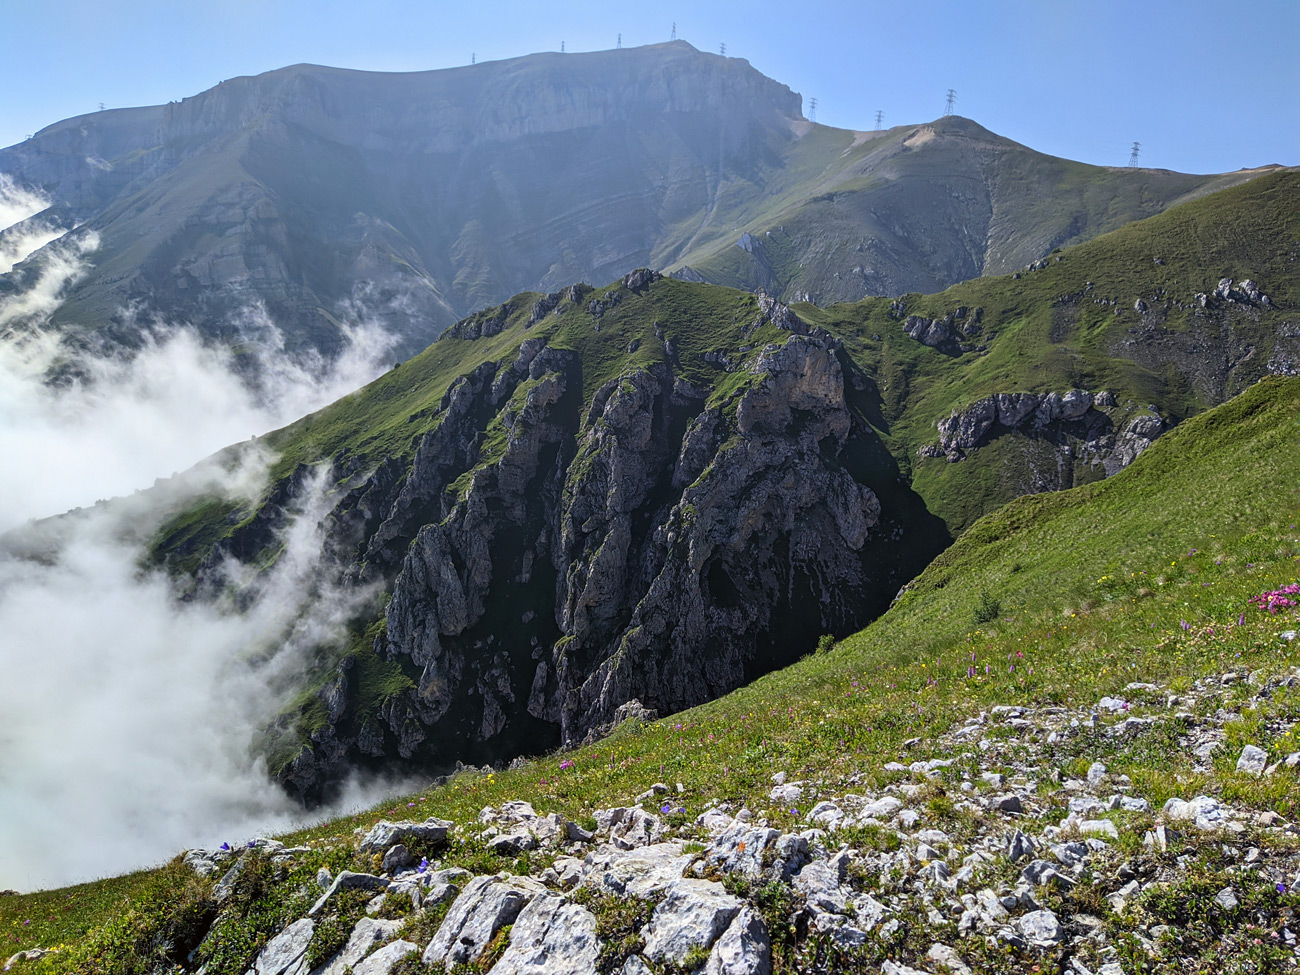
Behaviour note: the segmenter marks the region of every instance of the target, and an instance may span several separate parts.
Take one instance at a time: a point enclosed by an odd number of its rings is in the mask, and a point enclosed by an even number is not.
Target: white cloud
[[[390,360],[393,338],[356,306],[337,358],[288,354],[282,334],[259,306],[247,310],[238,323],[243,336],[242,370],[228,351],[211,347],[191,329],[156,326],[134,354],[98,355],[73,347],[43,325],[94,250],[94,234],[77,232],[43,250],[32,286],[0,301],[0,530],[118,495],[118,501],[20,530],[0,543],[0,868],[0,889],[59,885],[158,863],[186,847],[240,840],[331,811],[305,813],[269,781],[250,753],[250,741],[293,691],[307,650],[339,641],[344,620],[368,594],[337,588],[322,567],[319,518],[327,502],[322,479],[314,481],[289,526],[275,571],[254,580],[242,566],[227,566],[231,586],[254,586],[241,606],[177,600],[166,576],[141,571],[143,547],[166,513],[213,490],[252,498],[262,489],[268,459],[250,439],[321,407],[378,375]],[[231,443],[246,444],[234,466],[198,462]],[[352,786],[341,806],[373,801],[386,788]],[[49,547],[36,559],[20,556],[21,539]],[[171,478],[145,494],[131,494],[160,478]]]
[[[36,251],[67,233],[67,229],[42,220],[30,219],[49,206],[49,201],[41,195],[19,187],[6,174],[0,173],[0,274],[4,274]]]
[[[239,376],[230,352],[208,346],[190,329],[181,329],[148,341],[134,357],[93,355],[71,351],[56,335],[34,330],[0,340],[0,457],[0,532],[19,523],[128,493],[188,467],[221,448],[281,426],[352,391],[382,372],[392,346],[391,336],[373,323],[362,322],[347,328],[345,351],[332,363],[317,356],[288,357],[280,332],[256,312],[261,332],[250,330],[248,347],[257,361],[256,380]],[[81,377],[65,385],[51,385],[44,380],[56,364]]]
[[[5,230],[40,212],[49,206],[49,201],[37,192],[22,187],[15,183],[11,177],[0,172],[0,231]]]
[[[308,484],[294,517],[283,533],[284,552],[268,577],[255,581],[251,605],[239,613],[228,603],[178,602],[165,575],[138,571],[138,550],[120,539],[129,506],[109,506],[81,514],[64,537],[58,558],[31,561],[0,555],[0,632],[5,634],[0,705],[0,886],[35,889],[109,875],[164,861],[186,847],[235,842],[300,823],[309,815],[271,783],[250,753],[250,741],[266,719],[281,707],[307,650],[341,640],[345,618],[373,594],[336,589],[322,567],[320,519],[327,507],[324,476]],[[380,790],[353,785],[341,801],[309,818],[375,801]]]

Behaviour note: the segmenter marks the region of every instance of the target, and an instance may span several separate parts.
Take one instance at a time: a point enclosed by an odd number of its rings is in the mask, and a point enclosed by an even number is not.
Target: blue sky
[[[958,90],[957,112],[1038,150],[1100,164],[1126,164],[1133,140],[1142,142],[1142,163],[1198,173],[1271,163],[1300,164],[1300,0],[1147,0],[939,0],[763,2],[759,0],[625,5],[588,2],[518,3],[484,0],[474,4],[405,0],[224,0],[214,4],[157,0],[0,0],[0,145],[8,145],[59,119],[96,109],[176,101],[227,78],[305,61],[373,70],[421,70],[559,49],[579,51],[635,45],[667,40],[675,19],[679,36],[701,48],[745,58],[765,73],[818,100],[817,121],[850,128],[872,128],[875,110],[884,110],[886,125],[925,121],[942,113],[945,89]]]

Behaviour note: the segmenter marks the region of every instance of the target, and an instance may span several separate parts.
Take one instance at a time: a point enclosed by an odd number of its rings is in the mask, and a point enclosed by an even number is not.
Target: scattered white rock
[[[1267,762],[1267,753],[1262,749],[1254,745],[1246,744],[1243,748],[1237,761],[1236,766],[1237,771],[1252,775],[1258,776],[1263,773]]]
[[[1062,930],[1057,915],[1050,910],[1040,908],[1021,917],[1016,924],[1020,932],[1033,946],[1046,948],[1053,947],[1063,939]]]
[[[644,931],[646,957],[653,961],[666,961],[679,965],[693,948],[710,949],[739,913],[743,905],[739,899],[727,893],[720,883],[705,880],[681,879],[668,886],[664,899],[658,905]]]
[[[536,897],[520,912],[511,929],[509,946],[491,970],[494,975],[580,975],[593,971],[600,951],[596,919],[585,907],[568,902],[563,896],[548,892]]]
[[[291,924],[269,941],[258,955],[248,975],[307,975],[306,953],[314,932],[314,922],[308,918],[303,918]]]
[[[532,899],[548,891],[535,879],[504,875],[480,876],[470,881],[452,905],[437,933],[423,952],[422,961],[426,964],[444,963],[448,967],[457,964],[468,964],[476,960],[490,941],[503,926],[511,924]]]

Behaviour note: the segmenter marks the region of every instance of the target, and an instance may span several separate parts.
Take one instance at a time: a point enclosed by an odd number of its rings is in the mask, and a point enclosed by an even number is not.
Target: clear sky
[[[97,108],[160,103],[198,93],[223,79],[303,62],[376,70],[422,70],[551,50],[583,51],[637,45],[668,40],[675,20],[679,37],[705,49],[745,58],[766,74],[817,101],[817,121],[850,128],[872,128],[879,109],[888,125],[925,121],[942,114],[946,89],[957,89],[957,112],[1041,151],[1100,164],[1126,164],[1132,142],[1140,140],[1142,164],[1194,172],[1222,171],[1269,163],[1300,164],[1300,0],[904,0],[700,1],[626,5],[591,1],[442,3],[437,0],[218,0],[0,0],[0,145],[9,145],[52,122]]]

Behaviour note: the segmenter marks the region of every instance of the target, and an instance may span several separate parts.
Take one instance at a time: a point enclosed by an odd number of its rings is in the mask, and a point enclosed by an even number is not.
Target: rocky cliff
[[[346,648],[321,655],[302,676],[305,696],[273,728],[265,749],[280,778],[306,794],[317,793],[352,763],[437,770],[461,762],[494,763],[602,733],[627,716],[672,712],[716,697],[807,653],[823,634],[843,632],[872,618],[969,522],[1017,496],[1102,479],[1121,470],[1168,428],[1293,360],[1294,252],[1288,251],[1298,178],[1278,173],[1062,253],[1032,273],[964,283],[945,293],[822,308],[636,271],[611,285],[526,294],[460,321],[427,349],[360,392],[259,442],[278,456],[267,495],[254,506],[209,505],[162,527],[152,552],[178,576],[195,573],[198,591],[225,583],[222,562],[230,556],[255,571],[274,561],[275,530],[294,497],[328,470],[330,512],[324,521],[331,571],[348,590],[383,594],[352,622]],[[1206,268],[1237,267],[1235,287]],[[1174,256],[1193,240],[1199,257]],[[1239,250],[1224,229],[1253,242]]]
[[[686,352],[679,324],[644,320],[648,311],[683,288],[640,272],[607,289],[576,288],[461,324],[433,347],[513,338],[500,358],[489,358],[451,383],[406,463],[393,460],[353,471],[336,466],[337,500],[328,518],[340,572],[357,584],[376,583],[391,595],[371,646],[360,651],[408,674],[410,684],[371,713],[359,712],[356,654],[344,659],[319,693],[326,718],[281,769],[283,779],[311,793],[351,762],[394,756],[427,767],[463,760],[493,760],[604,732],[629,714],[668,713],[708,701],[809,651],[820,634],[846,632],[881,609],[916,565],[868,542],[887,525],[890,544],[908,533],[901,509],[888,518],[871,483],[884,477],[857,457],[877,436],[853,404],[855,366],[831,334],[809,328],[778,301],[748,298],[740,348],[725,368]],[[592,382],[592,360],[567,347],[563,327],[611,331],[634,319],[650,327],[630,348],[658,347],[660,353]],[[278,510],[267,504],[245,533]],[[916,544],[932,552],[929,535]]]

